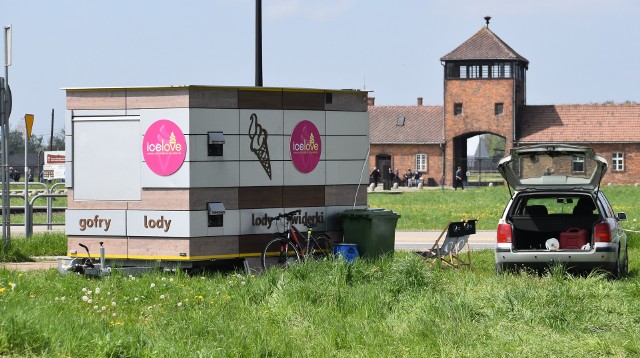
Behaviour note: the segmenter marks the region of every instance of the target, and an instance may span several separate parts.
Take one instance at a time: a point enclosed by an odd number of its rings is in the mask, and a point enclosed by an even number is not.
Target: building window
[[[462,103],[454,103],[454,115],[459,116],[457,115],[462,115],[462,111],[463,107]]]
[[[492,66],[492,70],[491,72],[492,78],[499,78],[503,76],[504,72],[503,68],[503,64],[498,63],[494,63]]]
[[[616,152],[612,153],[612,171],[624,171],[624,153],[622,152]]]
[[[479,65],[472,65],[468,66],[468,77],[471,78],[480,78],[480,74],[481,66]]]
[[[457,79],[500,78],[510,78],[515,77],[524,80],[525,72],[526,68],[517,63],[503,62],[476,61],[478,62],[455,63],[449,62],[446,65],[446,70],[445,74],[448,79]]]
[[[584,157],[578,156],[573,156],[572,159],[572,172],[575,173],[584,173],[585,171],[585,161]]]
[[[427,155],[425,154],[417,154],[416,157],[416,164],[415,166],[417,171],[422,172],[428,172]]]
[[[495,106],[495,115],[499,115],[503,114],[504,106],[504,104],[502,103],[496,103]]]
[[[488,65],[483,65],[482,68],[482,78],[489,78],[490,76],[490,66]]]

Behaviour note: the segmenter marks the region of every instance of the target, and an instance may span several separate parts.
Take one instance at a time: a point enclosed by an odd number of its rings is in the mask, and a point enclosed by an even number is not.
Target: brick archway
[[[447,184],[453,185],[453,177],[459,165],[465,174],[465,180],[468,180],[467,173],[475,174],[485,172],[495,172],[497,168],[497,162],[504,154],[507,149],[507,138],[499,134],[490,132],[482,132],[475,131],[471,132],[463,133],[451,139],[452,147],[452,157],[450,161],[450,179]],[[478,137],[478,144],[481,152],[479,156],[474,155],[470,162],[468,155],[468,140],[474,137]],[[484,145],[482,135],[490,135],[499,138],[501,143],[494,148],[489,149],[485,147],[483,153],[482,146]]]

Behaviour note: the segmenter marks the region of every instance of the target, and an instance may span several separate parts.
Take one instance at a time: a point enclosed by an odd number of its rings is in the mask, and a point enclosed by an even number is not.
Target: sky
[[[449,53],[485,26],[484,16],[491,16],[490,29],[530,62],[527,74],[527,104],[578,104],[633,101],[640,102],[640,65],[636,64],[640,55],[640,2],[635,0],[337,0],[262,0],[263,79],[265,87],[291,87],[333,89],[357,89],[369,91],[377,105],[414,105],[421,96],[425,105],[443,105],[443,70],[440,58]],[[12,129],[24,126],[24,113],[36,115],[32,133],[48,138],[51,131],[51,113],[54,109],[54,134],[64,129],[65,105],[65,88],[190,85],[255,86],[255,0],[121,0],[99,1],[73,0],[0,0],[0,25],[12,27],[12,63],[7,72],[14,100],[10,123]],[[4,65],[4,36],[2,32],[1,60]]]

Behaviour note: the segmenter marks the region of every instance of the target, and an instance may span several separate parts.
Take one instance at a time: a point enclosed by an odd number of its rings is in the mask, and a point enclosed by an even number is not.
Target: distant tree
[[[49,148],[49,143],[44,143],[46,147],[45,149],[48,150],[50,149],[54,151],[60,151],[65,150],[65,131],[66,130],[62,129],[55,135],[54,135],[52,143],[52,148]]]
[[[489,157],[501,156],[504,155],[505,147],[505,139],[501,136],[490,134],[483,134],[481,136]]]
[[[9,154],[24,153],[24,149],[25,135],[23,131],[16,129],[10,130],[7,137],[8,141],[8,150]],[[29,140],[28,145],[28,152],[37,152],[41,148],[43,140],[43,136],[37,136],[32,134]]]
[[[8,150],[9,154],[20,154],[24,153],[24,131],[20,129],[9,130],[8,139]],[[40,136],[32,134],[29,140],[29,144],[28,149],[29,153],[36,153],[42,151],[46,151],[50,150],[50,142],[41,135]],[[54,135],[52,144],[53,145],[51,150],[60,151],[65,149],[65,132],[63,128],[61,131]]]

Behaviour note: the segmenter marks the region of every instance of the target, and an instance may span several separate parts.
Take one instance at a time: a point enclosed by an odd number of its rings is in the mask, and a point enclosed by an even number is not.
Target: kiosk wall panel
[[[74,121],[73,157],[74,200],[140,200],[140,183],[141,139],[139,135],[139,122],[130,120],[94,120],[90,121]],[[111,180],[117,176],[118,180]],[[104,184],[109,181],[109,185]]]
[[[240,134],[240,110],[236,109],[215,109],[191,108],[189,116],[190,124],[189,133],[198,134],[205,134],[209,131],[221,131],[225,134]]]
[[[324,185],[326,182],[326,177],[325,173],[326,169],[326,162],[321,160],[314,169],[309,173],[301,173],[294,165],[292,161],[284,162],[284,180],[283,185],[288,186],[294,186],[313,185],[311,186]]]
[[[111,259],[126,259],[128,254],[128,241],[127,237],[109,237],[87,236],[77,236],[69,235],[67,240],[68,252],[71,256],[87,257],[86,251],[78,245],[81,243],[87,247],[93,258],[99,257],[100,249],[100,242],[102,242],[105,249],[105,257]]]

